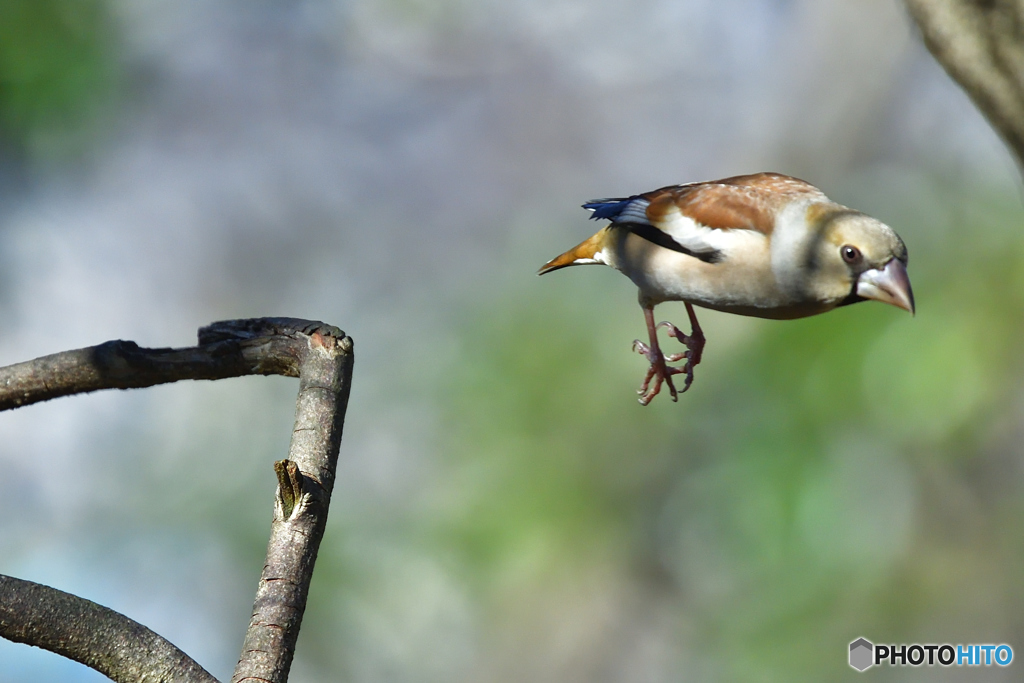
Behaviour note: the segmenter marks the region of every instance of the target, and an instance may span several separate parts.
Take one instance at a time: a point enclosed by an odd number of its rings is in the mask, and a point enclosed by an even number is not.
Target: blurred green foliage
[[[104,0],[3,0],[0,4],[0,136],[24,152],[45,157],[80,148],[96,124],[115,86],[118,72],[116,54],[117,36],[110,12]]]

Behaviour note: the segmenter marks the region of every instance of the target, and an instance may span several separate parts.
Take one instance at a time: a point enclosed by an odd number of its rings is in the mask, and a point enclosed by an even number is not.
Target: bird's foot
[[[658,328],[665,327],[668,331],[668,335],[677,339],[688,348],[687,352],[680,354],[672,354],[670,360],[678,360],[683,358],[687,358],[689,363],[695,366],[700,363],[706,340],[701,329],[699,327],[693,330],[690,335],[684,334],[680,329],[670,322],[666,321],[659,324]]]
[[[667,328],[669,336],[676,338],[688,348],[685,352],[674,354],[663,354],[660,350],[639,340],[634,340],[633,349],[647,358],[650,365],[638,394],[640,395],[639,402],[647,406],[660,391],[662,384],[667,385],[672,401],[678,401],[678,394],[686,392],[692,384],[694,376],[694,367],[700,363],[705,342],[705,338],[699,326],[688,336],[671,323],[663,322],[658,325],[656,329],[663,327]],[[685,373],[684,384],[680,390],[676,389],[671,376]],[[677,362],[684,359],[686,363],[681,367],[668,366],[669,362]]]
[[[680,354],[670,354],[665,357],[670,363],[686,358],[686,364],[679,370],[687,375],[683,388],[680,393],[686,392],[692,384],[694,375],[694,367],[700,363],[706,340],[699,326],[694,328],[690,335],[684,334],[680,329],[670,322],[659,323],[658,328],[665,327],[668,331],[668,335],[677,339],[687,347],[687,351]]]
[[[636,392],[640,395],[639,399],[640,405],[648,405],[655,396],[659,394],[663,383],[667,385],[672,400],[677,402],[680,391],[677,391],[671,378],[674,375],[688,372],[687,381],[682,391],[686,391],[692,381],[692,369],[688,363],[682,368],[669,366],[666,361],[680,360],[685,354],[666,356],[657,349],[653,349],[648,345],[639,340],[635,340],[633,346],[634,350],[647,358],[650,364],[641,388]]]

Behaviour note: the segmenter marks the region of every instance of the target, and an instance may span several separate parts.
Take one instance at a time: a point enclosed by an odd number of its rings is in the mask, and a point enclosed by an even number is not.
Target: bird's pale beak
[[[876,300],[899,307],[914,315],[915,309],[914,299],[910,281],[905,266],[900,260],[893,258],[882,268],[865,271],[860,276],[857,283],[856,294],[864,298]]]

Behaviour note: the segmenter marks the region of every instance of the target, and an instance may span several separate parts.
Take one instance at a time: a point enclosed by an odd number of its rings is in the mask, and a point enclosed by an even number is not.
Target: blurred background
[[[149,346],[191,346],[197,327],[218,319],[278,315],[323,319],[355,337],[356,368],[337,485],[291,681],[452,682],[851,681],[849,641],[1024,644],[1024,357],[1024,215],[1018,170],[992,130],[925,51],[898,0],[0,0],[0,365],[122,337]],[[297,383],[283,378],[249,378],[65,398],[0,415],[0,572],[55,586],[124,612],[172,640],[223,681],[234,668],[262,564],[275,484],[271,463],[287,454]],[[641,409],[635,395],[647,363],[629,347],[645,331],[633,284],[609,268],[574,269],[536,278],[537,267],[596,230],[579,203],[761,169],[791,173],[895,227],[909,245],[918,315],[870,303],[799,321],[777,322],[702,313],[708,345],[693,388],[675,405],[663,396]],[[0,681],[99,681],[101,675],[43,651],[0,640]],[[1012,680],[1010,669],[880,669],[877,680]],[[682,304],[666,304],[658,318],[685,322]]]

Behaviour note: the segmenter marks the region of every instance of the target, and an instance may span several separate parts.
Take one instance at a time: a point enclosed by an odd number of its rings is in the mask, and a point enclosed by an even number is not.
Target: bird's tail
[[[576,265],[599,264],[609,265],[604,250],[609,230],[606,226],[601,230],[583,242],[551,260],[541,267],[538,273],[540,275],[562,268]]]

